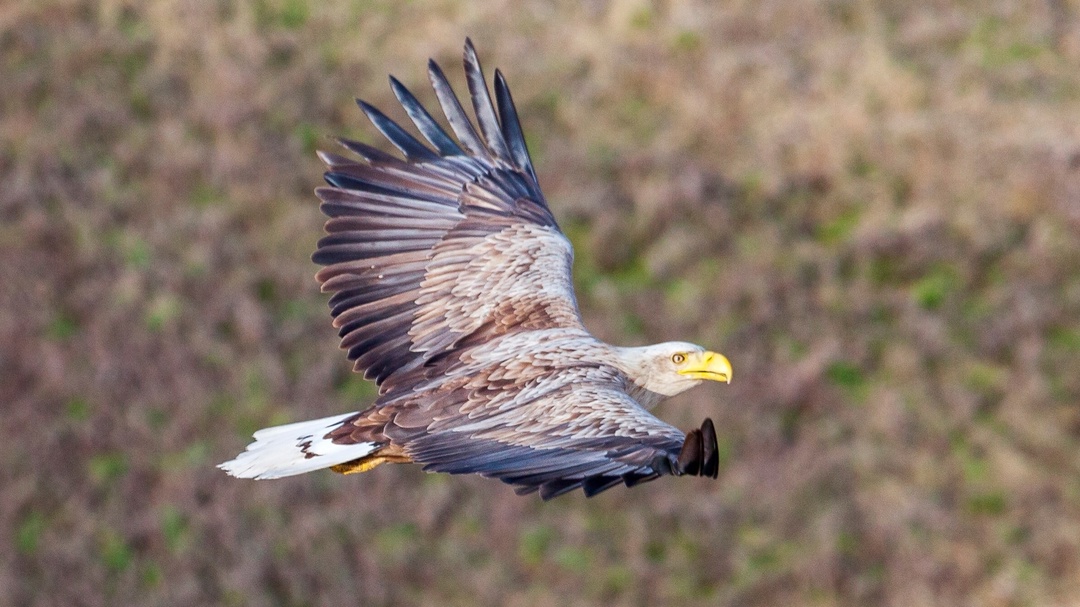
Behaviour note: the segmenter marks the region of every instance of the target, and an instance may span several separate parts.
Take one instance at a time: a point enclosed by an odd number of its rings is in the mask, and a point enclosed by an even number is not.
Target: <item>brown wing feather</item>
[[[324,291],[334,293],[329,302],[334,323],[356,370],[377,381],[383,394],[394,388],[396,378],[454,350],[463,340],[492,337],[520,330],[582,327],[570,279],[572,251],[540,193],[509,95],[499,88],[503,126],[513,120],[508,142],[495,112],[471,44],[466,51],[466,71],[486,148],[477,151],[476,128],[460,124],[465,116],[445,79],[435,79],[441,103],[459,135],[468,134],[464,153],[397,80],[391,83],[407,112],[436,150],[429,149],[372,106],[360,104],[375,126],[407,156],[401,160],[356,142],[342,141],[346,147],[362,155],[363,162],[332,154],[319,155],[330,166],[325,176],[331,186],[317,189],[322,209],[330,218],[313,259],[326,267],[316,275]]]

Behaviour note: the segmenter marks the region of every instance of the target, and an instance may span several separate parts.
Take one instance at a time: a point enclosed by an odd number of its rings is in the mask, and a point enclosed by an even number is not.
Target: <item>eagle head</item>
[[[666,342],[648,346],[616,349],[620,364],[627,376],[641,389],[664,397],[674,396],[706,380],[730,383],[732,376],[732,366],[724,355],[707,350],[701,346],[685,342]]]

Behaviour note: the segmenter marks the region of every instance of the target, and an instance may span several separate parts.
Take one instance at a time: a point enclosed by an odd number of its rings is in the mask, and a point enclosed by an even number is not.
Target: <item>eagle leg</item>
[[[411,458],[396,449],[383,448],[383,449],[373,454],[329,467],[333,471],[345,475],[365,472],[374,468],[384,463],[408,463],[412,462]]]

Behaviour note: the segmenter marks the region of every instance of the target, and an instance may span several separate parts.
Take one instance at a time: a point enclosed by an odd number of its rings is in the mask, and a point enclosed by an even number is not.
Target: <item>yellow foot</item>
[[[330,468],[333,471],[342,474],[352,474],[365,472],[383,463],[407,463],[411,461],[408,457],[397,455],[384,455],[375,454],[340,464],[335,465]]]

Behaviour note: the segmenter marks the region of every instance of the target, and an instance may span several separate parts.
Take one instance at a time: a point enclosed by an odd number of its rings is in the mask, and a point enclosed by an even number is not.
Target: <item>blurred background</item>
[[[319,2],[311,0],[107,2],[14,0],[0,8],[0,593],[13,605],[1067,605],[1080,598],[1080,5],[1074,0],[955,2],[764,0],[752,2]],[[718,422],[723,459],[719,480],[668,479],[587,499],[576,493],[545,504],[488,479],[427,475],[412,466],[388,466],[348,478],[325,472],[274,482],[239,481],[213,467],[241,451],[256,428],[363,408],[374,388],[348,370],[308,259],[323,225],[312,189],[322,182],[316,148],[334,150],[331,134],[379,141],[352,101],[359,95],[403,120],[385,80],[390,71],[431,104],[424,62],[436,57],[461,92],[461,44],[469,35],[489,72],[500,66],[510,80],[546,196],[577,251],[575,280],[586,323],[597,336],[624,345],[685,338],[725,352],[736,368],[733,384],[703,386],[660,407],[657,414],[686,429],[708,415]]]

